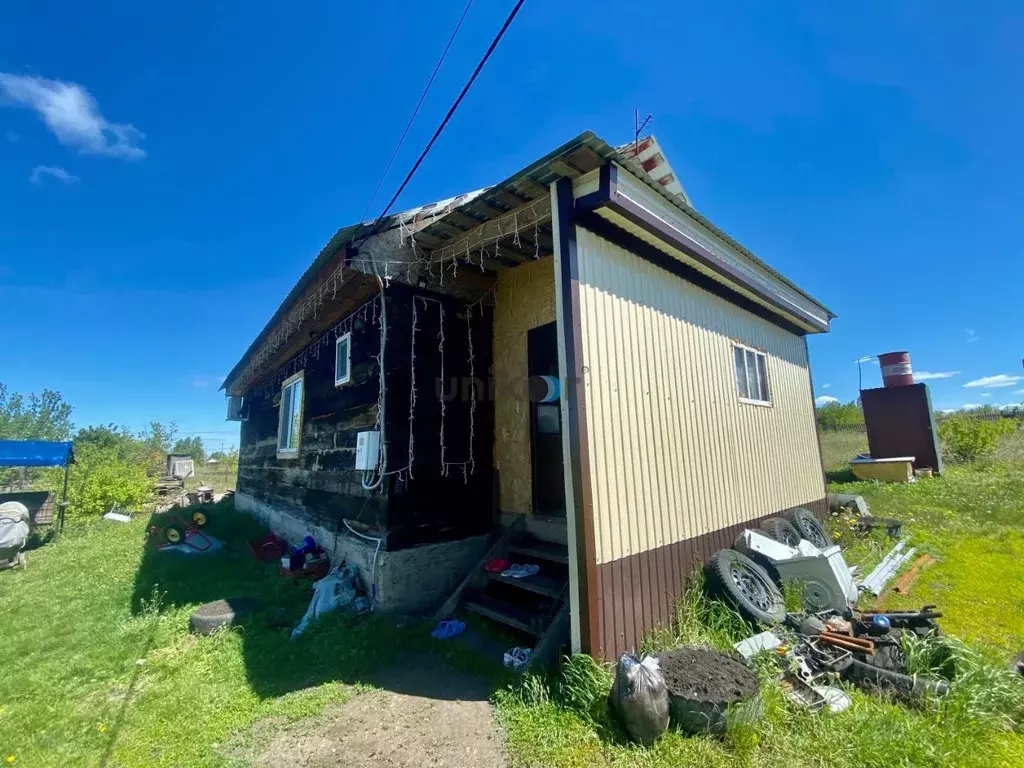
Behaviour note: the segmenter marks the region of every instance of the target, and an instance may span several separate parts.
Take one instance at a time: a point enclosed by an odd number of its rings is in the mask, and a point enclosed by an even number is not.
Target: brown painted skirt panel
[[[597,596],[598,638],[592,638],[591,647],[596,656],[610,660],[624,651],[637,649],[644,635],[656,626],[669,624],[674,620],[676,603],[683,593],[687,581],[696,567],[703,565],[715,551],[731,547],[740,533],[746,528],[757,527],[763,520],[781,513],[775,513],[689,539],[599,565],[597,569]],[[827,500],[823,498],[798,505],[813,511],[823,520],[828,512]]]

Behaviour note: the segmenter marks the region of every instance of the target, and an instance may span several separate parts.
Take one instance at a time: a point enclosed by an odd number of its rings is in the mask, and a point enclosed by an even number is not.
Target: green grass
[[[145,521],[72,526],[61,540],[30,553],[28,571],[0,573],[0,624],[8,663],[0,682],[0,760],[11,754],[19,766],[215,766],[240,764],[251,743],[270,737],[257,723],[288,721],[315,715],[371,686],[375,673],[410,650],[432,649],[443,666],[483,669],[451,646],[426,640],[424,627],[400,628],[383,618],[332,614],[296,642],[287,637],[308,604],[311,586],[279,578],[274,567],[256,562],[245,543],[263,531],[247,517],[221,504],[212,516],[210,531],[228,541],[224,554],[209,558],[178,557],[144,547]],[[845,766],[1024,766],[1022,683],[1002,671],[1007,660],[1024,646],[1024,433],[1017,433],[986,463],[950,468],[946,475],[907,486],[852,482],[839,472],[845,459],[833,458],[833,489],[863,494],[876,514],[901,518],[915,546],[939,558],[908,595],[889,602],[894,607],[937,603],[944,612],[943,629],[966,642],[953,650],[958,673],[948,700],[905,704],[850,689],[854,707],[841,715],[810,715],[787,706],[769,663],[760,664],[767,713],[760,723],[716,737],[688,737],[670,732],[649,750],[631,744],[606,708],[612,670],[579,656],[550,676],[528,676],[517,686],[494,674],[496,714],[505,729],[512,766]],[[726,649],[750,631],[734,612],[692,588],[678,607],[676,620],[645,638],[645,651],[693,643]],[[197,604],[229,595],[257,596],[267,609],[236,628],[200,638],[187,632],[188,613]],[[893,544],[882,534],[855,539],[838,519],[849,561],[871,567]],[[826,456],[849,457],[861,435],[825,435]],[[922,671],[937,663],[932,648],[912,647],[913,661]]]
[[[62,539],[30,553],[28,570],[0,572],[0,619],[6,663],[0,682],[0,761],[12,755],[17,766],[216,766],[233,764],[231,746],[249,739],[252,725],[271,716],[292,720],[320,713],[327,703],[340,702],[366,686],[374,671],[400,657],[404,649],[422,649],[432,643],[421,626],[403,631],[379,616],[357,618],[340,611],[327,617],[294,642],[288,635],[308,606],[311,585],[278,577],[275,566],[259,563],[248,550],[246,541],[264,533],[248,516],[232,513],[229,503],[212,510],[209,531],[227,541],[224,553],[206,558],[155,552],[143,544],[145,518],[128,525],[103,521],[68,529]],[[234,594],[259,597],[266,610],[236,628],[203,638],[188,633],[188,614],[197,604]]]
[[[957,672],[949,698],[910,706],[849,688],[854,707],[839,715],[811,715],[788,707],[774,678],[777,671],[769,661],[760,667],[767,711],[760,724],[720,737],[685,737],[671,731],[649,750],[631,744],[610,720],[603,702],[611,683],[611,671],[583,675],[584,663],[577,660],[549,679],[531,679],[521,687],[502,690],[496,697],[514,766],[787,766],[1024,766],[1024,684],[1004,669],[1010,656],[1024,649],[1024,432],[1007,439],[992,460],[974,465],[951,467],[945,476],[907,485],[855,482],[843,471],[850,456],[867,449],[864,434],[827,433],[822,446],[833,481],[831,490],[864,495],[875,514],[902,519],[914,545],[940,559],[926,572],[908,596],[889,600],[886,607],[915,607],[934,602],[944,611],[943,630],[967,642],[954,648]],[[701,644],[724,649],[751,632],[731,611],[692,588],[684,598],[673,626],[657,629],[644,641],[645,651],[683,644]],[[881,531],[866,538],[854,537],[842,520],[835,520],[850,563],[873,567],[894,544]],[[914,648],[914,658],[925,672],[927,649]]]

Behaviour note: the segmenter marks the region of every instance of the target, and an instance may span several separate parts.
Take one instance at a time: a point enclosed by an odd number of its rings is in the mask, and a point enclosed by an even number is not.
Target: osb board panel
[[[530,329],[556,321],[553,257],[545,257],[502,273],[498,280],[495,295],[493,361],[495,412],[494,462],[499,475],[499,502],[503,512],[532,513],[528,377],[527,333]]]

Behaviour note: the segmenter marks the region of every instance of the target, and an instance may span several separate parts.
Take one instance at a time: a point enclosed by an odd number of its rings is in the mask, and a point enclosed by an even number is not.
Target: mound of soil
[[[730,704],[753,696],[759,689],[757,675],[741,661],[727,654],[705,648],[686,647],[657,654],[657,658],[670,695],[695,701],[716,704]]]

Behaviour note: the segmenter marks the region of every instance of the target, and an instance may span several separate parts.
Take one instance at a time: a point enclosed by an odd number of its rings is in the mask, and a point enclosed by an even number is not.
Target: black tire
[[[215,601],[202,605],[193,612],[190,617],[190,627],[193,632],[207,636],[219,628],[233,625],[237,619],[252,613],[258,609],[259,603],[254,598],[239,597]]]
[[[186,536],[186,532],[184,526],[177,524],[171,524],[164,527],[164,535],[168,543],[174,545],[184,542]]]
[[[762,522],[760,526],[760,530],[775,541],[782,543],[795,548],[799,543],[801,535],[795,527],[788,521],[780,517],[772,517]]]
[[[788,515],[790,522],[802,538],[808,540],[821,550],[833,545],[832,540],[824,526],[812,512],[803,508],[795,508]]]
[[[713,554],[709,562],[708,573],[713,584],[725,598],[732,602],[744,617],[766,625],[777,625],[786,619],[786,611],[782,594],[766,570],[741,553],[731,549],[723,549]]]

